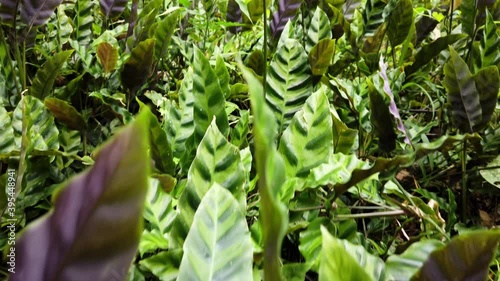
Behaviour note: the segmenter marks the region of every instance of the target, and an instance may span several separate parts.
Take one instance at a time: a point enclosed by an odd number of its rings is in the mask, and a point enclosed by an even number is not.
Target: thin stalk
[[[352,214],[343,214],[335,215],[332,220],[342,220],[355,219],[359,219],[379,217],[390,217],[406,215],[408,214],[403,210],[394,210],[392,211],[372,212],[368,213]]]
[[[264,31],[263,53],[263,54],[265,62],[265,65],[263,73],[263,92],[264,98],[266,97],[267,71],[267,22],[267,2],[266,0],[262,0],[264,9],[263,17]]]
[[[466,150],[466,140],[463,140],[463,150],[461,154],[462,175],[462,183],[461,187],[462,195],[462,221],[465,221],[466,216],[467,212],[466,208],[467,206],[467,178],[466,159],[467,155]]]

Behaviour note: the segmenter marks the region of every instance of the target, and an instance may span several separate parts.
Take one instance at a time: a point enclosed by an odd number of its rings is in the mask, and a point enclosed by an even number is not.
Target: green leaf
[[[193,73],[192,68],[189,68],[185,74],[180,87],[179,94],[179,102],[178,107],[172,103],[167,104],[167,111],[166,120],[164,126],[171,144],[174,156],[180,158],[186,150],[186,143],[189,137],[193,134],[194,128],[194,122],[193,118],[194,112],[193,108],[194,106],[194,98],[192,94],[193,86]]]
[[[195,143],[199,143],[213,119],[214,115],[216,118],[216,123],[220,132],[225,136],[227,136],[229,132],[229,127],[227,115],[225,109],[225,98],[219,83],[216,73],[212,68],[208,60],[200,50],[196,49],[194,52],[194,58],[193,67],[194,71],[193,78],[194,113],[194,129]]]
[[[261,50],[254,50],[248,57],[245,65],[254,71],[256,75],[262,76],[266,67],[266,62],[264,58],[263,54]]]
[[[173,12],[162,20],[157,25],[154,33],[155,43],[155,58],[158,60],[167,56],[172,36],[175,30],[175,25],[178,19],[178,12]]]
[[[0,107],[0,152],[1,154],[8,153],[15,149],[15,143],[14,130],[12,125],[12,121],[10,116],[6,109],[2,107]]]
[[[236,126],[231,131],[230,137],[231,143],[238,147],[238,148],[242,149],[248,146],[248,140],[247,136],[249,129],[249,111],[245,110],[241,110],[240,113],[240,118]]]
[[[226,99],[231,94],[230,83],[230,78],[229,73],[225,64],[224,60],[221,56],[217,56],[215,68],[214,70],[219,80],[220,87]]]
[[[172,281],[176,280],[178,273],[178,269],[180,265],[182,256],[183,256],[182,249],[172,250],[161,252],[155,255],[139,261],[139,264],[144,267],[151,272],[161,280],[164,281]]]
[[[388,26],[387,31],[388,37],[391,43],[392,48],[397,46],[404,42],[413,24],[413,6],[411,0],[397,0],[397,3],[395,7],[391,12]]]
[[[122,84],[132,92],[135,93],[147,80],[150,75],[153,62],[154,47],[155,43],[154,39],[147,39],[147,40],[140,42],[136,47],[132,49],[130,56],[124,64],[123,68],[120,73]]]
[[[287,127],[294,114],[301,109],[306,100],[312,91],[311,71],[307,56],[301,44],[296,40],[292,39],[288,39],[278,49],[272,58],[270,66],[268,70],[266,99],[267,103],[275,114],[277,120],[280,127],[280,131]]]
[[[155,229],[154,228],[151,232],[145,229],[141,236],[139,244],[139,252],[142,257],[146,253],[155,252],[159,250],[164,250],[168,249],[168,240],[159,230]]]
[[[429,44],[422,47],[417,53],[415,57],[414,61],[412,65],[405,69],[406,77],[414,73],[422,67],[426,65],[442,51],[450,45],[455,43],[460,40],[467,36],[463,34],[451,34],[446,36],[439,38]]]
[[[322,40],[327,39],[331,39],[332,35],[330,27],[330,23],[327,14],[318,6],[315,11],[310,23],[307,33],[306,42],[305,48],[307,53],[310,53],[312,48],[318,44]]]
[[[331,108],[330,110],[332,118],[333,124],[332,130],[333,134],[334,149],[334,153],[338,153],[349,154],[353,146],[358,135],[358,130],[352,129],[347,126],[340,118],[335,109]]]
[[[252,263],[253,259],[252,244],[246,220],[237,201],[229,191],[214,182],[203,198],[195,214],[192,225],[183,247],[184,253],[179,270],[178,280],[252,280]]]
[[[163,191],[158,180],[150,180],[150,186],[148,191],[147,198],[145,205],[145,210],[143,214],[144,218],[150,223],[153,230],[157,230],[161,234],[165,236],[170,230],[176,214],[173,208],[173,199],[170,195]]]
[[[332,60],[334,53],[335,41],[331,39],[323,39],[316,44],[309,52],[309,61],[313,75],[317,76],[321,76],[327,72]]]
[[[92,37],[92,24],[94,20],[92,12],[94,4],[94,2],[90,0],[80,0],[75,2],[75,17],[73,21],[75,25],[74,39],[77,40],[80,45],[84,46],[88,46],[91,41]]]
[[[321,261],[319,269],[319,281],[341,280],[346,281],[371,280],[375,280],[358,262],[353,256],[354,253],[349,252],[350,249],[344,246],[341,240],[333,237],[324,226],[321,227],[322,239]],[[375,257],[370,256],[371,260],[375,260]],[[363,253],[367,256],[369,254]]]
[[[480,171],[480,173],[484,179],[490,183],[498,188],[500,188],[500,155],[496,157],[486,166],[486,168]]]
[[[36,73],[36,74],[28,93],[33,96],[43,100],[45,97],[49,96],[52,90],[54,83],[59,71],[71,55],[73,52],[73,50],[66,50],[58,53],[50,57],[45,63]]]
[[[480,101],[480,97],[476,88],[476,85],[467,65],[455,50],[450,46],[450,60],[445,64],[444,69],[445,78],[444,78],[443,84],[448,93],[448,100],[452,107],[452,113],[455,124],[462,132],[476,132],[482,120],[482,110]]]
[[[495,108],[500,86],[500,78],[499,71],[497,66],[489,66],[491,67],[484,68],[477,72],[473,77],[477,90],[479,95],[482,114],[480,123],[478,124],[477,128],[480,129],[484,128],[492,118]]]
[[[146,112],[143,114],[147,116],[150,139],[150,143],[151,155],[154,161],[155,161],[155,165],[160,172],[169,174],[173,175],[175,171],[175,164],[173,160],[172,150],[168,141],[166,132],[162,129],[160,124],[156,116],[150,111],[148,107],[138,100],[137,100],[139,104],[142,111]]]
[[[99,151],[95,164],[87,171],[74,178],[53,196],[54,208],[51,212],[26,228],[16,242],[16,251],[19,255],[16,260],[16,273],[11,276],[11,280],[39,280],[43,275],[46,280],[68,280],[81,278],[83,271],[87,279],[112,279],[115,274],[125,275],[136,253],[142,229],[141,216],[146,193],[148,169],[147,136],[145,115],[139,115],[134,123],[121,131]],[[98,236],[94,235],[96,230],[103,231]],[[39,259],[50,255],[51,259]]]
[[[383,89],[378,89],[374,84],[370,78],[367,81],[369,91],[370,103],[370,120],[373,125],[375,135],[379,138],[378,145],[381,150],[385,152],[389,152],[393,151],[396,147],[396,138],[397,136],[394,129],[394,125],[393,118],[389,110],[389,106],[386,102],[384,98]],[[373,77],[376,79],[379,77]]]
[[[386,267],[388,275],[394,280],[409,280],[421,267],[433,251],[443,246],[443,242],[436,240],[424,240],[414,243],[400,255],[390,255],[386,261]]]
[[[328,99],[324,92],[324,87],[311,95],[306,101],[302,109],[296,113],[289,127],[284,131],[280,141],[279,150],[285,162],[287,176],[291,177],[295,176],[304,177],[308,175],[310,170],[320,164],[328,161],[328,157],[333,151],[332,119],[330,118],[329,105]]]
[[[178,207],[179,213],[175,221],[175,225],[171,234],[173,239],[172,244],[172,248],[181,247],[192,224],[195,213],[203,197],[209,189],[215,182],[219,184],[230,191],[238,200],[242,209],[245,205],[244,195],[245,170],[242,164],[238,148],[228,142],[218,129],[215,119],[207,130],[204,137],[197,148],[196,155],[188,172],[187,184],[180,198]]]
[[[493,257],[496,251],[500,241],[500,231],[496,230],[487,231],[486,229],[481,231],[473,231],[454,237],[447,245],[436,250],[432,253],[417,273],[410,280],[487,280],[489,264]]]
[[[483,37],[481,41],[480,40],[479,53],[480,55],[479,60],[476,64],[478,69],[490,66],[495,66],[500,67],[500,37],[497,31],[496,25],[492,15],[487,10],[486,15],[486,19],[483,31]]]
[[[288,217],[286,213],[286,207],[278,200],[277,196],[285,179],[285,170],[283,160],[277,151],[275,142],[277,137],[278,126],[271,110],[267,105],[263,93],[263,88],[259,80],[246,69],[240,66],[243,75],[249,87],[250,98],[254,120],[254,125],[253,129],[254,135],[255,153],[257,173],[259,176],[258,185],[261,198],[260,205],[260,221],[262,222],[264,250],[264,280],[283,280],[281,273],[281,262],[280,258],[281,248],[281,244],[286,233],[288,221]]]
[[[44,103],[45,107],[53,114],[55,118],[66,124],[69,129],[76,130],[83,130],[87,128],[87,124],[82,115],[71,105],[67,102],[56,98],[45,98]]]
[[[468,35],[472,38],[475,31],[476,11],[476,1],[474,0],[463,0],[461,3],[460,7],[461,13],[461,17],[462,33],[464,33]]]
[[[55,125],[54,118],[39,99],[31,96],[25,96],[15,109],[13,113],[12,124],[14,131],[15,140],[17,148],[21,148],[23,124],[23,120],[27,123],[26,128],[28,130],[26,135],[32,148],[40,151],[57,150],[59,149],[59,144],[58,139],[59,131]],[[23,103],[24,105],[24,110],[27,114],[23,116]]]
[[[374,36],[375,32],[384,21],[383,14],[386,3],[381,0],[368,0],[365,7],[364,11],[362,15],[363,19],[363,33],[365,37]]]
[[[97,58],[98,56],[100,62],[104,69],[105,74],[109,73],[115,70],[118,59],[118,50],[115,48],[110,44],[106,42],[103,42],[98,45],[97,52]]]
[[[284,279],[288,281],[300,281],[307,280],[306,275],[310,268],[311,267],[307,264],[303,263],[287,263],[289,264],[284,264],[282,270]]]

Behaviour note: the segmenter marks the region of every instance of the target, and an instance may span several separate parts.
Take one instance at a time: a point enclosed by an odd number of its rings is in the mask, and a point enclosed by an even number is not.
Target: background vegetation
[[[499,224],[500,166],[500,77],[500,0],[435,1],[403,0],[231,0],[223,1],[131,0],[0,0],[0,189],[2,277],[16,280],[330,280],[500,280]],[[15,273],[9,272],[13,245],[15,252]]]

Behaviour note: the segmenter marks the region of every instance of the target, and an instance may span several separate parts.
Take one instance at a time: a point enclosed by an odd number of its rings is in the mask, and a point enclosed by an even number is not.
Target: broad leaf
[[[214,182],[203,198],[195,214],[191,228],[184,244],[184,253],[179,270],[178,280],[218,280],[222,281],[229,280],[252,280],[252,263],[253,259],[252,244],[245,217],[237,201],[229,191]]]
[[[306,54],[300,43],[296,40],[288,39],[284,43],[276,52],[272,59],[268,72],[267,83],[267,93],[265,97],[268,104],[274,113],[282,130],[288,125],[293,116],[302,106],[312,91],[311,71]]]
[[[73,50],[66,50],[58,53],[48,59],[45,63],[36,73],[35,77],[31,86],[29,89],[29,94],[42,100],[46,97],[50,95],[53,87],[54,83],[59,71],[71,55],[73,52]]]
[[[126,6],[127,6],[128,0],[99,0],[101,10],[105,16],[109,18],[113,18],[119,15],[125,10]]]
[[[375,263],[382,267],[384,262],[368,254],[361,251],[357,252],[350,252],[357,246],[347,246],[346,242],[342,243],[342,240],[333,237],[323,225],[321,228],[322,240],[321,261],[319,269],[319,281],[341,280],[345,281],[372,280],[379,280],[374,278],[369,273],[358,261],[356,257],[359,253],[363,253],[361,257],[365,256],[370,258],[370,261],[378,261]],[[370,266],[375,266],[375,264],[370,264]],[[369,262],[366,259],[365,262]]]
[[[334,54],[335,46],[335,41],[331,39],[323,39],[316,44],[310,51],[309,56],[309,61],[313,75],[317,76],[321,76],[327,72],[332,60]]]
[[[15,145],[14,130],[12,125],[12,121],[10,116],[6,109],[2,107],[0,107],[0,152],[1,154],[8,153],[15,149]]]
[[[379,138],[378,145],[380,149],[385,152],[389,152],[393,151],[396,147],[396,138],[397,136],[394,130],[394,122],[390,112],[388,102],[386,102],[385,93],[381,93],[371,80],[367,80],[368,87],[369,91],[370,105],[370,119],[374,129],[375,135]],[[374,79],[378,79],[375,76]]]
[[[244,169],[238,150],[235,146],[229,143],[219,130],[214,120],[207,130],[205,135],[197,149],[196,154],[188,173],[188,181],[179,200],[178,210],[179,210],[172,233],[173,241],[172,248],[181,247],[192,224],[195,213],[202,199],[213,183],[217,183],[227,189],[237,198],[240,203],[240,208],[243,209],[244,204],[244,184],[245,180]]]
[[[275,142],[277,137],[278,126],[272,112],[266,103],[263,94],[263,88],[261,84],[248,70],[241,68],[243,75],[249,86],[249,91],[254,121],[254,137],[256,166],[259,177],[258,184],[259,192],[261,197],[260,206],[260,219],[262,226],[265,259],[264,262],[264,280],[282,280],[280,259],[281,245],[286,232],[288,221],[288,217],[286,214],[286,207],[276,198],[285,180],[285,169],[283,161],[280,155],[277,151]]]
[[[409,280],[422,266],[432,252],[437,249],[443,246],[443,243],[437,240],[423,240],[413,244],[400,255],[396,255],[394,254],[389,256],[386,262],[386,267],[388,275],[395,280]]]
[[[365,8],[363,14],[362,13],[363,19],[363,33],[365,37],[374,36],[375,32],[378,28],[384,21],[383,17],[384,7],[387,5],[381,0],[367,0]]]
[[[225,98],[229,97],[231,93],[230,84],[230,76],[226,66],[224,60],[221,56],[217,56],[215,68],[214,70],[218,78],[220,86]]]
[[[500,241],[500,232],[497,230],[485,231],[474,231],[454,237],[447,245],[434,251],[426,261],[420,270],[413,276],[411,280],[463,280],[480,281],[487,280],[489,264],[496,251]]]
[[[461,3],[460,7],[461,13],[461,17],[462,33],[464,33],[470,36],[471,37],[473,37],[473,33],[475,32],[476,10],[476,1],[474,0],[462,0]]]
[[[218,129],[224,136],[227,136],[229,132],[228,118],[225,109],[225,99],[224,94],[220,86],[218,78],[214,70],[210,65],[209,61],[199,49],[195,49],[193,68],[194,69],[193,78],[194,113],[194,129],[195,143],[199,143],[215,116]]]
[[[231,143],[238,147],[238,148],[242,149],[248,146],[248,140],[247,136],[249,129],[249,111],[245,110],[241,110],[240,113],[240,118],[236,126],[231,131],[230,137]]]
[[[178,269],[180,265],[182,256],[183,256],[182,249],[165,251],[164,251],[157,254],[153,256],[143,259],[138,263],[143,266],[152,273],[163,281],[172,281],[176,280],[178,273]]]
[[[484,179],[490,183],[498,188],[500,188],[500,155],[496,157],[486,166],[486,168],[480,171],[480,173]]]
[[[407,37],[413,23],[413,6],[411,0],[396,0],[397,2],[396,6],[391,12],[389,19],[389,22],[387,30],[388,37],[391,43],[391,47],[394,48],[402,43]]]
[[[143,114],[147,116],[150,139],[151,158],[155,161],[155,165],[160,172],[169,174],[173,175],[175,171],[175,164],[173,160],[172,150],[168,141],[166,132],[162,129],[160,124],[156,116],[151,112],[147,106],[142,103],[143,102],[138,101],[139,104],[142,111],[146,111]]]
[[[57,7],[62,3],[62,0],[22,0],[24,1],[19,1],[20,9],[21,20],[29,26],[38,26],[44,24],[51,16],[54,12]],[[2,3],[3,6],[3,0]]]
[[[53,114],[55,118],[66,124],[69,129],[76,130],[83,130],[88,126],[82,115],[71,105],[65,101],[55,98],[47,98],[44,100],[44,104],[47,108]]]
[[[311,20],[307,33],[305,49],[309,53],[314,46],[318,44],[321,40],[326,39],[331,39],[332,35],[330,27],[330,23],[327,15],[321,8],[317,7],[313,17]]]
[[[273,38],[278,38],[283,30],[288,21],[292,20],[296,15],[297,11],[301,5],[302,1],[298,0],[278,0],[277,3],[277,9],[273,15],[271,20],[270,27],[271,34]]]
[[[75,25],[74,39],[78,41],[81,46],[87,46],[90,42],[92,38],[92,24],[94,20],[92,14],[94,3],[92,0],[80,0],[75,2],[75,17],[73,21]]]
[[[130,56],[124,64],[123,68],[120,73],[121,77],[122,84],[127,88],[134,94],[147,80],[150,75],[153,62],[154,47],[155,43],[154,39],[148,39],[144,41],[139,43],[131,52]]]
[[[158,59],[165,58],[168,54],[168,50],[172,36],[176,28],[174,28],[178,18],[178,13],[174,12],[166,17],[158,23],[154,32],[155,44],[155,58]]]
[[[333,144],[332,121],[330,115],[328,99],[323,90],[321,89],[311,95],[306,101],[302,110],[298,111],[295,115],[289,127],[284,131],[280,141],[279,150],[285,161],[286,171],[287,175],[291,177],[295,176],[304,177],[308,175],[310,170],[322,163],[327,162],[329,156],[333,151]]]
[[[98,45],[97,52],[97,57],[99,58],[99,62],[100,62],[104,69],[105,74],[109,73],[115,70],[118,59],[118,50],[115,48],[110,44],[106,42],[103,42]]]
[[[141,216],[146,192],[148,168],[146,121],[143,115],[139,115],[136,121],[118,134],[99,151],[95,164],[91,169],[74,178],[53,197],[55,206],[53,211],[26,229],[16,242],[16,250],[19,254],[16,273],[11,276],[11,280],[72,280],[80,278],[84,274],[86,278],[98,280],[114,278],[114,274],[125,275],[136,252],[142,229]],[[96,230],[102,231],[99,235],[95,235]]]
[[[500,87],[500,76],[499,71],[497,66],[489,66],[491,67],[484,68],[477,72],[473,77],[477,90],[479,95],[482,114],[480,123],[478,124],[477,128],[480,129],[484,128],[492,118],[497,102],[496,102]]]
[[[450,60],[445,64],[444,69],[445,78],[443,83],[448,93],[448,100],[451,104],[452,108],[452,112],[455,124],[462,132],[476,132],[482,120],[482,110],[480,101],[480,97],[476,88],[476,85],[467,65],[455,50],[450,47]]]
[[[500,66],[500,35],[498,34],[496,25],[494,20],[491,14],[487,12],[486,22],[485,23],[483,33],[483,37],[480,43],[480,59],[478,68],[482,68],[490,66]]]

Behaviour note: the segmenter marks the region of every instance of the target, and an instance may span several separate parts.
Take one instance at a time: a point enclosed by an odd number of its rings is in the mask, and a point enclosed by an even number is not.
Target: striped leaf
[[[261,198],[259,211],[262,228],[262,236],[264,248],[264,280],[272,280],[279,281],[283,280],[280,257],[282,242],[285,235],[288,223],[288,217],[285,205],[278,199],[278,195],[285,180],[285,169],[282,157],[277,151],[275,141],[277,137],[278,125],[275,121],[272,111],[266,104],[263,93],[263,88],[259,80],[246,69],[241,68],[244,77],[248,84],[253,116],[253,125],[256,169],[259,176],[258,184],[259,192]]]
[[[64,8],[67,5],[63,4],[57,10],[57,14],[56,12],[57,18],[57,39],[59,46],[62,46],[68,42],[73,32],[73,28],[69,18],[66,14]]]
[[[0,107],[0,154],[5,154],[10,152],[15,149],[15,145],[14,130],[12,126],[12,122],[11,118],[9,114],[4,107]]]
[[[94,21],[92,13],[93,11],[94,2],[91,0],[78,0],[75,4],[75,17],[73,21],[75,25],[74,39],[78,41],[80,45],[88,46],[92,38],[92,24]]]
[[[223,134],[219,130],[214,119],[206,132],[197,149],[196,155],[188,172],[187,183],[185,188],[179,200],[178,208],[179,212],[175,225],[171,234],[173,238],[173,248],[180,247],[183,243],[192,224],[194,215],[204,195],[215,182],[227,189],[237,198],[240,203],[242,210],[244,205],[244,195],[245,171],[239,153],[238,148],[228,142]]]
[[[64,64],[66,62],[73,52],[73,50],[66,50],[58,53],[49,58],[41,68],[37,71],[34,79],[33,80],[32,84],[29,88],[29,94],[39,99],[43,99],[51,94],[54,83],[57,76],[60,70]]]
[[[413,8],[411,0],[398,0],[396,5],[390,14],[388,27],[387,30],[388,37],[390,41],[393,48],[401,44],[407,37],[413,23]]]
[[[332,39],[332,33],[330,27],[330,23],[327,15],[321,8],[317,7],[308,29],[307,34],[305,49],[309,53],[314,46],[324,39]]]
[[[383,13],[385,5],[384,1],[380,0],[367,0],[366,5],[364,11],[362,15],[363,19],[363,33],[365,37],[374,36],[377,29],[384,21],[383,17]]]
[[[155,166],[160,172],[168,174],[173,175],[175,171],[175,165],[170,145],[168,141],[166,132],[162,129],[160,124],[157,118],[149,109],[146,105],[139,101],[138,101],[141,111],[145,111],[142,114],[146,116],[145,118],[147,121],[149,134],[150,144],[151,156],[155,163]]]
[[[193,73],[192,68],[189,68],[184,77],[179,92],[179,102],[178,107],[174,104],[172,102],[167,105],[167,110],[168,114],[165,119],[164,128],[166,131],[171,144],[174,156],[180,158],[186,149],[185,144],[188,138],[193,134],[194,128],[193,114],[194,98],[192,94],[193,80]]]
[[[215,68],[214,70],[219,80],[220,87],[226,99],[231,93],[230,85],[230,78],[228,70],[222,57],[220,55],[218,56],[217,56]]]
[[[151,230],[158,230],[162,235],[166,235],[170,230],[172,226],[176,214],[173,208],[173,198],[162,189],[159,181],[151,178],[147,198],[145,204],[145,211],[143,214],[144,218],[151,224]]]
[[[23,119],[25,119],[32,126],[27,126],[30,128],[27,134],[28,138],[33,149],[42,151],[53,150],[59,150],[59,143],[58,139],[59,131],[55,125],[54,118],[50,112],[46,109],[44,104],[38,99],[32,96],[25,96],[15,109],[13,113],[12,126],[14,130],[15,141],[17,149],[21,147],[21,142]],[[23,103],[25,106],[25,112],[29,112],[29,115],[23,117],[22,110]]]
[[[252,243],[245,216],[241,211],[238,202],[229,191],[218,184],[214,183],[203,198],[194,216],[193,223],[183,248],[184,254],[181,263],[177,280],[181,281],[186,280],[192,281],[196,280],[247,281],[253,280],[252,275],[253,254]]]
[[[283,30],[288,21],[291,21],[295,17],[300,6],[302,2],[301,0],[277,0],[277,9],[273,15],[270,25],[271,34],[273,38],[278,38]]]
[[[155,44],[155,57],[158,61],[158,59],[165,58],[168,54],[168,50],[172,36],[176,28],[175,28],[177,21],[178,17],[178,13],[174,12],[166,17],[158,23],[154,32]]]
[[[491,14],[487,11],[487,16],[483,32],[483,37],[480,43],[480,59],[478,69],[494,65],[495,66],[500,67],[500,37],[497,31],[497,27]]]
[[[443,84],[447,91],[448,95],[448,100],[452,107],[452,113],[455,125],[463,132],[475,132],[480,124],[482,117],[482,110],[479,97],[474,80],[467,65],[457,52],[450,46],[450,58],[444,67],[444,72],[445,76]]]
[[[119,15],[124,11],[127,5],[128,1],[129,0],[99,0],[101,10],[106,17],[111,18],[117,17]]]
[[[11,104],[17,104],[16,102],[20,95],[19,95],[16,87],[16,83],[20,86],[18,74],[16,76],[16,70],[14,65],[11,61],[9,50],[9,46],[0,42],[0,63],[3,67],[0,67],[0,106],[11,106]],[[13,101],[10,100],[13,99]]]
[[[475,30],[476,10],[476,1],[474,0],[463,0],[461,3],[460,7],[461,13],[461,19],[462,33],[464,33],[472,37]]]
[[[224,94],[220,86],[218,78],[215,71],[210,65],[209,61],[199,49],[195,49],[193,68],[194,68],[193,79],[194,113],[194,131],[195,143],[199,143],[212,121],[214,116],[216,117],[216,121],[218,128],[223,135],[227,136],[229,132],[229,127],[227,115],[225,109],[225,99]]]
[[[231,143],[238,147],[238,148],[242,149],[248,146],[248,140],[247,136],[249,129],[249,111],[247,110],[240,110],[240,118],[237,124],[231,131],[230,137]]]
[[[481,121],[476,128],[481,129],[485,127],[491,119],[496,107],[497,103],[497,97],[499,92],[500,86],[500,82],[499,71],[497,67],[492,65],[479,71],[473,76],[479,96],[481,107]]]
[[[276,52],[273,57],[268,71],[267,84],[267,94],[265,97],[268,104],[274,112],[282,131],[288,125],[293,116],[303,105],[305,101],[309,96],[312,91],[311,71],[308,59],[304,49],[298,41],[293,39],[288,39],[283,44]]]
[[[299,176],[300,177],[307,176],[310,170],[320,164],[328,161],[328,157],[333,151],[333,143],[332,120],[330,116],[329,105],[328,99],[323,90],[321,89],[314,93],[309,97],[304,105],[302,110],[298,111],[293,118],[289,127],[284,131],[280,141],[279,150],[285,161],[286,172],[289,177]]]

